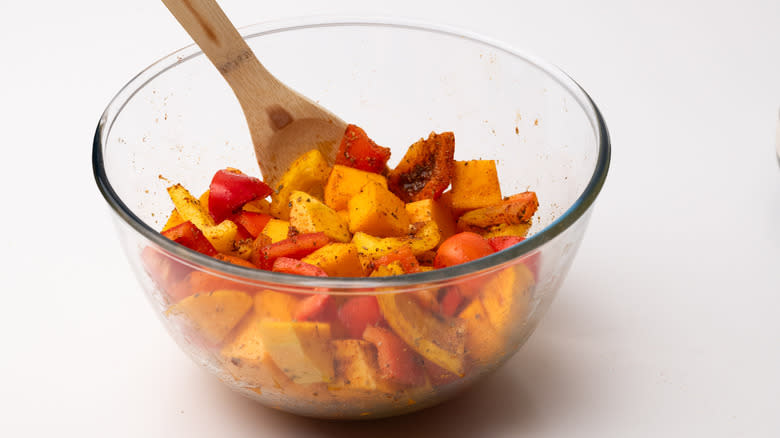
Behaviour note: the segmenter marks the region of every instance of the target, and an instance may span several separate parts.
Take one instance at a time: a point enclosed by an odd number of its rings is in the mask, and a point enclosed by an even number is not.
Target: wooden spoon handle
[[[276,88],[285,86],[266,70],[257,59],[249,47],[215,0],[161,0],[225,78],[240,101],[246,96],[254,96],[257,90],[267,87]],[[246,103],[242,101],[242,106]]]

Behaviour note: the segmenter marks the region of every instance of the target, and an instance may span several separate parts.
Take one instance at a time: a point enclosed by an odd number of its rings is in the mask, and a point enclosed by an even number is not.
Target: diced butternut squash
[[[254,313],[261,318],[279,321],[291,321],[299,303],[300,298],[294,295],[286,293],[268,290],[264,290],[257,293],[254,298]]]
[[[399,389],[378,375],[377,354],[376,349],[373,344],[363,340],[352,339],[330,341],[335,365],[336,378],[334,383],[329,386],[329,390],[334,391],[346,390],[367,391],[376,391],[391,393]]]
[[[454,161],[452,184],[452,206],[456,209],[473,209],[485,207],[497,204],[502,200],[501,192],[496,167],[494,160],[472,160],[468,161]]]
[[[456,232],[456,226],[451,209],[442,202],[431,199],[424,199],[424,200],[408,203],[404,205],[411,223],[424,222],[422,223],[434,222],[437,226],[441,235],[441,240],[445,240]]]
[[[266,225],[262,232],[262,233],[270,238],[272,243],[275,243],[288,238],[289,233],[290,223],[287,221],[275,219],[271,219]]]
[[[299,233],[309,233],[322,232],[331,239],[340,242],[350,242],[351,236],[348,227],[348,223],[341,218],[337,212],[307,193],[299,191],[293,191],[289,199],[290,208],[290,225],[296,229]]]
[[[474,360],[484,363],[497,359],[504,347],[504,337],[498,333],[489,320],[487,313],[481,300],[477,298],[471,301],[461,312],[458,316],[466,322],[466,338],[465,343],[466,353]]]
[[[321,322],[306,322],[292,321],[288,322],[263,320],[259,324],[259,332],[266,349],[279,368],[294,382],[300,384],[323,382],[328,383],[333,381],[334,375],[334,366],[329,343],[331,336],[330,324]]]
[[[527,315],[529,309],[531,288],[534,283],[534,275],[524,264],[520,263],[496,273],[486,282],[480,294],[481,301],[490,322],[500,335],[505,333],[511,326],[523,320]]]
[[[321,200],[323,196],[323,190],[330,172],[330,167],[321,152],[317,149],[312,149],[296,159],[282,176],[271,198],[270,213],[275,217],[285,220],[289,218],[290,209],[288,205],[290,196],[293,191],[300,191],[308,193]]]
[[[378,237],[405,236],[409,231],[410,222],[403,202],[396,196],[380,184],[375,182],[370,182],[361,188],[360,192],[351,198],[348,203],[349,217],[349,229],[353,232],[364,232]]]
[[[337,210],[337,214],[343,219],[341,220],[345,221],[348,225],[349,221],[349,211],[345,209],[343,210]]]
[[[220,351],[221,358],[226,368],[236,380],[246,384],[259,387],[266,386],[288,386],[292,383],[273,361],[265,348],[260,332],[261,317],[255,314],[251,314],[235,329],[233,337]]]
[[[464,357],[465,343],[465,322],[457,318],[449,318],[434,314],[421,306],[415,297],[408,293],[382,294],[377,296],[381,311],[386,320],[395,333],[420,355],[448,371],[459,376],[463,376],[465,371]]]
[[[245,203],[241,210],[245,211],[266,214],[270,214],[270,202],[265,199],[259,198]]]
[[[232,329],[236,326],[252,307],[252,299],[247,293],[233,290],[216,290],[205,294],[197,294],[184,298],[169,309],[166,314],[184,318],[186,322],[210,344],[219,344]]]
[[[334,165],[324,189],[324,202],[329,206],[335,210],[342,210],[347,209],[349,199],[358,194],[361,188],[370,182],[375,182],[387,188],[387,182],[385,177],[379,174],[365,171],[342,165]]]
[[[333,243],[326,245],[307,256],[302,259],[302,261],[319,267],[325,271],[331,277],[361,277],[365,275],[364,269],[358,254],[357,247],[351,242],[349,243]]]

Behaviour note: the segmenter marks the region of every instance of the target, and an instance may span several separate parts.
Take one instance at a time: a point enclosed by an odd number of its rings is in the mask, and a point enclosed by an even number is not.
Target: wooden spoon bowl
[[[215,0],[161,0],[223,76],[234,92],[243,110],[250,132],[259,166],[265,181],[274,186],[293,160],[303,153],[317,147],[332,164],[341,138],[346,128],[346,123],[334,114],[288,87],[271,74],[259,61]]]

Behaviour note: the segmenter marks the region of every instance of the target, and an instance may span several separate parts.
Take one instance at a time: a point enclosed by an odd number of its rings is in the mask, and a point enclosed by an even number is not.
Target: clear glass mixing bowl
[[[248,131],[238,103],[226,83],[196,46],[185,47],[153,64],[130,81],[109,104],[98,124],[92,157],[96,183],[114,213],[117,231],[128,259],[154,311],[181,347],[195,360],[235,390],[268,406],[307,416],[327,418],[374,418],[411,412],[439,403],[491,372],[518,350],[544,315],[573,261],[609,166],[610,146],[606,125],[593,101],[571,78],[547,62],[463,31],[399,21],[301,19],[250,26],[241,31],[260,60],[277,77],[348,121],[364,128],[376,142],[393,150],[392,167],[411,143],[433,131],[454,131],[456,139],[456,159],[495,159],[504,194],[536,190],[541,204],[527,239],[514,247],[470,263],[419,274],[379,278],[307,278],[230,265],[175,244],[158,234],[172,208],[165,187],[178,182],[198,194],[206,189],[215,170],[229,166],[255,174],[257,168]],[[328,349],[333,341],[324,339],[325,357],[303,350],[294,343],[308,335],[292,332],[293,348],[272,354],[248,332],[238,333],[251,315],[266,311],[261,295],[281,291],[286,297],[313,294],[332,294],[340,299],[369,295],[382,297],[387,319],[404,326],[406,343],[427,363],[425,383],[400,388],[367,378],[358,384],[339,377],[346,363],[358,366]],[[176,291],[194,273],[207,281],[185,294],[230,290],[241,303],[253,303],[240,321],[219,320],[219,310],[214,308],[218,335],[205,336],[202,328],[172,308]],[[476,286],[481,287],[482,310],[446,320],[432,321],[417,298],[454,286]],[[323,362],[330,371],[304,379],[283,363],[300,359]],[[240,334],[251,346],[239,352],[225,347]],[[363,364],[376,364],[370,349],[360,358]],[[433,345],[442,350],[433,354],[422,350]],[[335,329],[329,338],[339,338]]]

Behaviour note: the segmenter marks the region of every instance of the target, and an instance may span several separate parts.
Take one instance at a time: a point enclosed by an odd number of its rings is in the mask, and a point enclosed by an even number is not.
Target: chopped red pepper
[[[257,178],[246,175],[235,169],[223,169],[216,172],[211,182],[209,189],[209,211],[217,223],[220,222],[228,217],[246,203],[257,198],[264,198],[274,192],[269,186]]]
[[[386,168],[386,164],[390,157],[391,153],[390,149],[385,147],[379,146],[367,136],[364,130],[350,123],[347,127],[339,148],[336,158],[335,164],[352,167],[361,170],[376,173],[382,173]]]
[[[454,316],[463,300],[463,298],[456,286],[450,286],[445,289],[443,296],[440,301],[440,313],[447,316]]]
[[[330,239],[322,232],[312,233],[300,234],[278,242],[259,248],[256,256],[252,261],[256,263],[260,268],[268,270],[271,269],[276,259],[282,257],[297,259],[301,258],[329,243]]]
[[[274,262],[271,269],[276,272],[300,275],[306,276],[325,277],[329,276],[322,268],[293,258],[283,257],[279,257]]]
[[[498,236],[487,239],[489,244],[496,252],[503,250],[512,246],[524,240],[524,237],[516,236]]]
[[[337,319],[337,310],[336,303],[332,296],[316,294],[308,297],[299,302],[293,318],[298,321],[333,321]]]
[[[220,253],[214,256],[216,259],[233,264],[250,268],[257,268],[256,266],[248,261],[238,257]]]
[[[420,266],[418,261],[411,249],[407,246],[402,246],[379,258],[373,262],[374,268],[375,269],[380,266],[387,265],[392,263],[398,261],[403,269],[404,273],[415,273],[420,272]]]
[[[524,237],[516,236],[499,236],[488,239],[488,242],[494,249],[497,252],[510,247],[526,239]],[[534,276],[534,278],[538,278],[540,252],[535,252],[522,258],[523,263],[527,266]]]
[[[261,213],[246,211],[242,211],[234,216],[233,221],[234,222],[246,230],[252,238],[257,238],[270,220],[274,217],[270,215]]]
[[[216,255],[217,251],[196,226],[192,222],[188,221],[183,223],[162,232],[162,235],[193,250],[197,251],[210,256]]]
[[[150,246],[144,248],[141,254],[143,265],[146,271],[160,289],[170,295],[172,290],[176,289],[176,285],[188,277],[192,270],[189,266],[178,262],[173,259],[160,250]]]
[[[373,326],[379,323],[382,319],[382,315],[376,297],[372,296],[360,296],[349,299],[341,305],[338,311],[338,318],[346,328],[351,338],[362,338],[364,330],[369,326]]]
[[[380,327],[368,326],[363,333],[363,339],[375,345],[377,349],[377,358],[380,376],[400,384],[415,386],[423,384],[425,380],[424,371],[418,358],[411,348],[399,337],[391,331]]]

